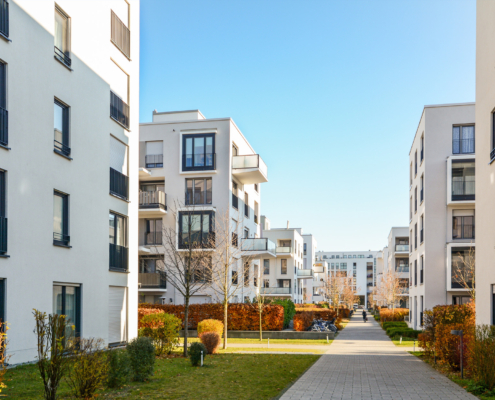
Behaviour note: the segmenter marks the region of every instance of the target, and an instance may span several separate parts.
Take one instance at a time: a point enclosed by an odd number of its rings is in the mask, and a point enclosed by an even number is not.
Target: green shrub
[[[380,316],[378,315],[374,315],[374,317],[375,321],[380,322]]]
[[[495,327],[487,325],[480,325],[475,328],[474,338],[469,343],[469,367],[473,378],[477,384],[484,386],[489,390],[495,390]]]
[[[408,326],[406,322],[392,321],[385,321],[387,322],[383,322],[382,325],[383,329],[391,328],[393,327],[408,328]]]
[[[207,319],[198,323],[197,330],[198,336],[199,336],[203,333],[210,332],[214,332],[218,333],[219,337],[222,338],[223,336],[224,330],[224,326],[223,322],[220,321],[215,319]]]
[[[289,327],[289,323],[294,317],[296,313],[296,311],[295,304],[289,299],[280,299],[273,301],[269,304],[280,305],[284,308],[284,317],[283,328],[285,329]]]
[[[416,330],[409,328],[393,327],[386,329],[386,334],[390,337],[400,336],[405,337],[416,339],[419,337],[417,336],[423,332],[420,330]]]
[[[129,356],[131,369],[132,369],[132,376],[135,381],[145,381],[154,373],[155,353],[155,348],[151,339],[147,337],[139,337],[132,340],[127,346],[127,351]]]
[[[206,348],[202,343],[198,342],[194,342],[190,347],[189,352],[189,356],[191,361],[191,365],[196,366],[200,365],[201,357],[201,352],[203,352],[203,360],[205,359],[206,355],[208,352]]]
[[[152,340],[156,350],[156,355],[160,355],[164,353],[170,354],[175,346],[179,344],[179,332],[181,325],[181,320],[172,314],[162,313],[154,313],[143,316],[140,322],[141,327],[139,330],[139,337],[147,337]]]
[[[127,351],[118,349],[120,350],[112,350],[108,352],[108,363],[109,367],[107,379],[107,386],[110,388],[118,388],[123,386],[127,383],[130,378],[131,374],[130,360]]]

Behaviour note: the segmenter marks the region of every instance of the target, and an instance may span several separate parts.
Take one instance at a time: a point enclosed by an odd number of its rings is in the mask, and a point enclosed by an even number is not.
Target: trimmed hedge
[[[296,310],[296,314],[294,317],[294,331],[305,331],[311,324],[314,319],[321,319],[327,321],[337,318],[335,325],[340,324],[342,318],[345,313],[339,312],[338,318],[335,310],[321,308],[323,309],[303,310]]]
[[[408,326],[406,322],[394,321],[387,321],[382,324],[383,329],[387,330],[387,328],[395,327],[408,328]]]
[[[386,330],[386,334],[390,337],[400,336],[417,339],[419,334],[423,334],[421,330],[415,330],[411,328],[391,327]]]
[[[237,303],[228,305],[228,330],[246,330],[255,331],[259,330],[259,316],[257,306],[252,304],[243,304]],[[214,304],[193,304],[189,306],[189,329],[196,329],[199,322],[208,319],[214,319],[223,321],[223,305],[219,303]],[[279,305],[267,305],[263,312],[262,319],[262,330],[279,331],[283,329],[284,317],[284,308]],[[141,303],[138,309],[138,327],[141,327],[140,322],[142,317],[147,314],[162,312],[175,315],[182,321],[182,327],[184,327],[184,319],[185,305],[161,305]]]

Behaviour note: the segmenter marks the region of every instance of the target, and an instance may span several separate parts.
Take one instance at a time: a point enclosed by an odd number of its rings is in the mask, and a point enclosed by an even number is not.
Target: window
[[[453,223],[453,239],[475,239],[475,225],[474,210],[454,210]],[[460,215],[456,216],[456,213],[472,213],[472,215]]]
[[[129,181],[128,174],[128,150],[126,145],[112,136],[110,136],[110,194],[125,200],[128,200]]]
[[[420,258],[420,284],[423,284],[424,280],[424,258],[423,254]]]
[[[414,192],[414,210],[415,214],[417,211],[417,205],[418,207],[417,199],[417,187],[416,185]]]
[[[257,192],[259,192],[258,184],[256,182],[254,185],[254,190]]]
[[[244,228],[244,237],[245,239],[249,238],[249,230],[248,228]]]
[[[287,259],[281,259],[281,274],[287,274]]]
[[[189,205],[208,204],[212,204],[212,178],[195,178],[193,179],[186,179],[186,204]]]
[[[0,146],[8,146],[8,123],[7,100],[7,77],[6,70],[7,68],[5,63],[0,62]],[[0,24],[1,27],[1,21]]]
[[[417,260],[414,260],[414,285],[417,286]]]
[[[232,246],[237,248],[238,246],[238,237],[237,233],[233,232],[232,233]]]
[[[453,132],[452,136],[453,140],[453,148],[452,150],[453,154],[458,154],[475,153],[475,129],[473,124],[468,126],[453,126]]]
[[[164,264],[163,257],[155,256],[139,256],[139,273],[156,273],[160,271],[164,271]]]
[[[257,225],[259,222],[259,206],[258,202],[254,201],[254,221]]]
[[[114,44],[126,57],[130,59],[130,31],[128,27],[130,20],[130,4],[126,2],[120,2],[123,6],[124,9],[120,10],[119,14],[121,18],[111,9],[111,40]]]
[[[8,0],[1,0],[0,5],[0,35],[4,35],[3,36],[8,38],[9,36],[9,4]]]
[[[475,200],[475,160],[452,160],[452,201],[467,200]]]
[[[490,155],[490,160],[491,160],[495,159],[495,112],[492,112],[492,149]],[[493,306],[494,318],[494,325],[495,323],[495,302]]]
[[[209,248],[213,247],[214,243],[213,223],[214,215],[213,211],[193,211],[191,212],[179,212],[179,249],[185,249],[190,247],[188,246],[197,247]]]
[[[72,66],[71,65],[70,50],[70,19],[66,13],[57,6],[55,8],[55,25],[54,44],[54,48],[55,58],[61,62],[68,67]]]
[[[452,296],[452,304],[455,305],[465,305],[470,303],[471,299],[471,297],[469,296]]]
[[[425,216],[421,215],[420,220],[420,243],[423,243],[424,239],[424,217]]]
[[[420,180],[420,203],[422,203],[424,199],[424,174],[422,174]]]
[[[146,150],[145,161],[145,168],[163,168],[163,141],[150,141],[145,143]]]
[[[408,262],[407,258],[396,258],[396,263],[395,270],[398,272],[409,272],[409,269]]]
[[[112,119],[124,128],[128,130],[130,125],[130,108],[129,104],[130,96],[129,98],[130,77],[121,66],[119,66],[113,59],[110,65],[110,118]]]
[[[199,134],[197,135],[183,135],[183,150],[182,148],[183,155],[182,168],[184,171],[203,170],[215,170],[215,134]]]
[[[410,230],[410,242],[411,244],[410,249],[410,253],[412,253],[413,246],[412,245],[413,242],[412,237],[412,230]]]
[[[418,231],[417,227],[418,229],[417,222],[414,227],[414,236],[415,234],[414,241],[415,249],[417,249],[417,231]]]
[[[6,193],[6,172],[0,169],[0,255],[5,255],[7,252],[7,226],[6,203],[7,196]]]
[[[232,182],[232,207],[236,209],[238,209],[238,190],[237,183],[233,181]]]
[[[268,279],[263,279],[263,287],[265,288],[269,288],[270,286],[270,280]]]
[[[236,270],[232,270],[232,283],[233,285],[237,285],[238,283],[238,274]]]
[[[412,276],[413,267],[412,269],[412,263],[410,263],[410,269],[409,267],[410,274],[409,272],[410,277],[409,282],[410,282],[410,286],[412,286],[413,281]]]
[[[410,187],[412,187],[413,179],[413,172],[412,161],[410,164]]]
[[[53,232],[53,244],[58,245],[65,246],[69,246],[70,239],[69,234],[69,212],[68,195],[54,190],[54,209]]]
[[[424,133],[421,137],[421,143],[420,141],[421,146],[420,157],[420,163],[422,163],[424,159]]]
[[[268,259],[264,259],[263,262],[263,268],[264,266],[263,273],[265,275],[269,275],[270,273],[270,260]]]
[[[55,98],[54,105],[54,151],[58,153],[66,156],[70,155],[71,150],[69,146],[69,107],[65,105],[56,99]]]
[[[238,155],[238,149],[236,145],[234,144],[232,144],[232,155],[233,157]]]
[[[249,198],[248,193],[245,192],[244,201],[244,213],[246,218],[249,218]]]
[[[415,153],[414,164],[415,162],[415,174],[414,174],[416,177],[418,170],[417,154],[417,150]]]
[[[127,236],[127,218],[113,212],[109,212],[109,248],[110,252],[109,263],[109,270],[128,271],[128,259]]]
[[[307,255],[307,243],[304,243],[303,246],[303,255]]]
[[[78,337],[80,336],[81,328],[81,319],[80,290],[80,286],[71,286],[53,285],[53,313],[59,315],[65,315],[69,323],[66,329],[66,333],[65,337],[68,338],[73,336]],[[74,324],[74,330],[72,327]]]
[[[466,247],[452,247],[451,252],[452,265],[451,272],[451,285],[452,289],[466,289],[465,285],[472,288],[474,271],[475,255],[474,248]]]
[[[146,226],[145,237],[145,245],[162,245],[162,219],[145,219]]]
[[[246,262],[244,265],[244,277],[243,275],[244,285],[245,287],[249,286],[250,280],[250,266],[249,262]]]
[[[412,220],[413,212],[412,199],[412,195],[410,198],[410,220]]]

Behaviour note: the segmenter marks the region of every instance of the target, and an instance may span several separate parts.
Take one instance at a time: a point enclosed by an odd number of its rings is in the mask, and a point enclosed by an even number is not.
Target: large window
[[[9,37],[9,4],[8,0],[1,0],[0,3],[0,35],[2,35],[5,37]]]
[[[475,160],[454,160],[452,163],[452,201],[467,200],[475,200]]]
[[[250,266],[249,262],[246,262],[244,265],[244,273],[243,282],[245,287],[249,286],[250,282]]]
[[[418,277],[417,270],[417,260],[414,260],[414,285],[417,286]]]
[[[155,256],[140,256],[139,261],[139,273],[156,273],[160,271],[164,271],[164,264],[163,257]]]
[[[7,226],[6,205],[6,172],[0,169],[0,255],[5,255],[7,252]]]
[[[55,99],[54,104],[54,148],[55,152],[59,153],[66,156],[69,156],[71,151],[69,141],[69,107],[66,105]]]
[[[128,149],[126,145],[112,136],[110,136],[110,193],[113,195],[125,200],[128,199],[129,188],[128,167]]]
[[[423,254],[420,258],[420,284],[423,284],[424,280],[424,258]]]
[[[475,255],[474,248],[466,247],[452,247],[451,253],[452,263],[451,272],[452,270],[451,283],[452,289],[464,289],[472,287],[472,283],[474,273]]]
[[[68,246],[70,242],[69,229],[69,210],[68,195],[54,190],[54,208],[53,231],[53,244],[58,245],[64,246]]]
[[[270,273],[270,260],[268,259],[264,259],[263,262],[263,274],[265,275],[269,275]]]
[[[162,218],[159,219],[145,219],[146,226],[145,239],[145,245],[162,245]]]
[[[163,141],[150,141],[145,143],[146,146],[145,165],[146,168],[159,168],[163,167]]]
[[[68,325],[66,329],[66,338],[74,336],[79,337],[81,330],[81,316],[80,293],[80,286],[53,285],[53,313],[59,315],[65,315],[68,322]]]
[[[109,214],[109,232],[110,260],[109,268],[113,270],[120,270],[127,271],[128,267],[127,231],[127,218],[121,215],[111,212]]]
[[[204,134],[202,135],[183,135],[183,157],[182,166],[183,170],[215,170],[215,134]]]
[[[238,186],[236,182],[232,181],[232,207],[236,209],[238,209]]]
[[[281,259],[281,274],[287,274],[287,259]]]
[[[179,248],[184,249],[189,248],[189,246],[196,247],[207,247],[205,248],[213,247],[213,223],[214,215],[213,211],[193,211],[191,212],[179,212]]]
[[[194,178],[192,179],[186,179],[186,205],[205,204],[212,204],[212,178]]]
[[[244,201],[244,213],[246,218],[249,218],[249,198],[248,193],[245,192]]]
[[[458,210],[454,210],[453,223],[453,239],[475,239],[475,220],[474,215],[466,216],[467,215],[461,216],[456,216],[455,213]]]
[[[4,146],[8,146],[8,123],[7,100],[7,76],[6,71],[7,67],[5,63],[0,62],[0,145]]]
[[[70,19],[66,13],[57,6],[55,8],[55,25],[54,44],[55,58],[64,64],[69,67],[71,66],[70,49]]]
[[[470,125],[466,126],[453,126],[453,154],[458,154],[475,153],[475,129],[474,125]]]

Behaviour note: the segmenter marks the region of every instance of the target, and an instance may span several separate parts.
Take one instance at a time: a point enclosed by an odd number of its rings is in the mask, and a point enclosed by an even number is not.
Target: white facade
[[[202,213],[202,218],[227,218],[236,222],[240,247],[253,253],[249,257],[249,282],[244,282],[241,272],[244,268],[243,258],[239,258],[236,268],[239,275],[238,286],[234,302],[252,300],[255,294],[255,271],[259,273],[260,257],[264,254],[273,254],[267,246],[265,253],[254,251],[264,242],[260,237],[260,205],[261,183],[267,182],[267,168],[260,156],[256,153],[242,133],[231,118],[206,119],[199,110],[174,112],[153,112],[153,122],[140,125],[140,201],[139,218],[140,284],[139,293],[141,302],[182,304],[184,300],[171,284],[167,285],[156,266],[156,260],[163,258],[162,227],[180,227],[180,221],[176,221],[171,210],[192,209]],[[191,303],[218,302],[213,289],[206,287],[191,299]]]
[[[475,126],[475,107],[473,103],[425,106],[409,153],[410,174],[410,189],[409,198],[410,210],[409,239],[410,325],[418,329],[422,324],[422,314],[425,309],[432,309],[435,305],[460,303],[468,301],[468,294],[452,276],[453,263],[452,259],[474,247],[475,181],[475,157],[474,148]]]
[[[89,8],[86,1],[13,0],[9,2],[9,31],[0,38],[0,109],[2,120],[8,111],[8,125],[1,125],[0,133],[0,314],[10,325],[8,351],[12,356],[10,363],[33,361],[36,354],[33,308],[48,313],[67,314],[80,336],[103,338],[107,344],[125,342],[137,335],[137,247],[131,244],[137,243],[139,80],[139,0],[113,0],[93,2]],[[113,31],[128,33],[126,43],[112,36],[111,22],[116,24]],[[109,248],[109,225],[115,218],[121,222],[119,226],[110,228],[113,241]]]
[[[404,294],[396,305],[397,306],[403,308],[409,308],[409,278],[410,274],[409,265],[409,227],[392,227],[388,239],[388,244],[387,248],[388,252],[388,256],[385,265],[385,272],[390,271],[395,271],[402,284],[404,287]]]

